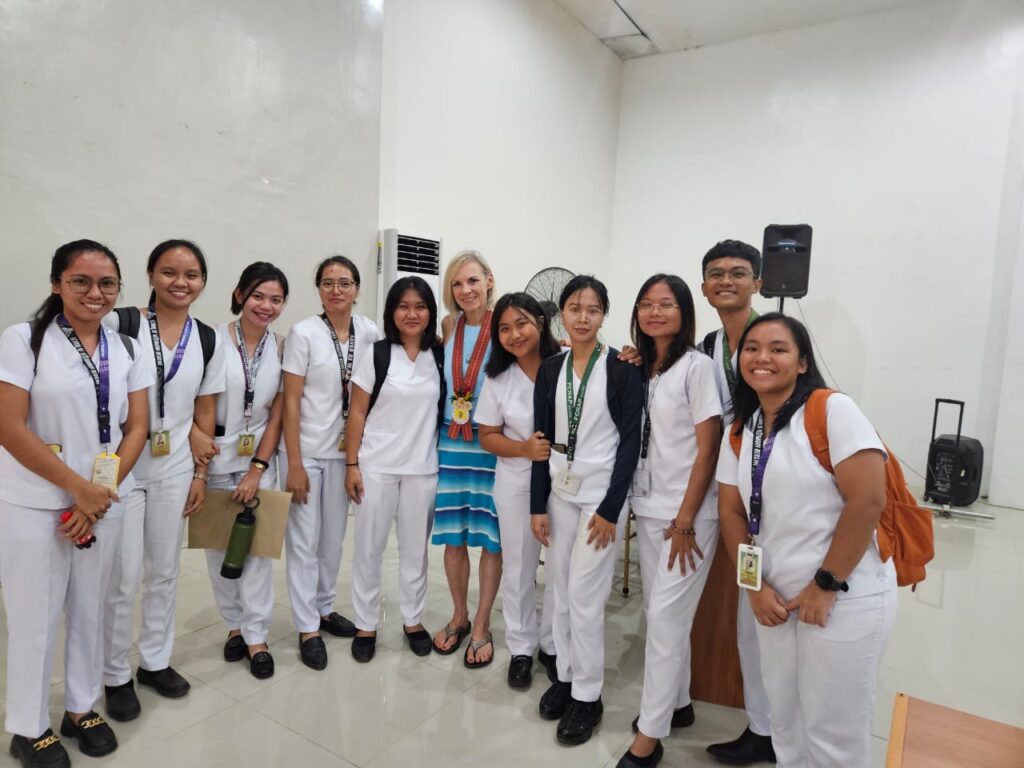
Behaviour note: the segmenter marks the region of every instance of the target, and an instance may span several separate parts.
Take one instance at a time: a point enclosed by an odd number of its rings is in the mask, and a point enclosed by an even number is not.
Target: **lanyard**
[[[641,459],[645,461],[648,455],[651,432],[651,410],[655,393],[661,374],[657,373],[652,380],[650,379],[644,382],[644,398],[643,421],[641,451]]]
[[[354,322],[350,319],[347,349],[347,355],[343,353],[341,345],[335,330],[326,313],[319,315],[328,329],[334,345],[339,364],[342,389],[342,403],[343,419],[347,420],[349,409],[349,384],[352,373],[355,345]]]
[[[762,493],[765,470],[773,447],[776,434],[774,429],[765,440],[763,414],[759,412],[755,425],[751,459],[752,475],[750,502],[750,510],[748,522],[748,533],[753,538],[759,534],[763,497]]]
[[[723,327],[722,334],[722,342],[723,364],[725,374],[730,392],[735,391],[736,379],[731,359],[732,355],[729,348],[727,335]],[[745,325],[749,326],[758,316],[757,312],[752,309]]]
[[[590,376],[594,366],[601,353],[602,345],[598,343],[591,354],[582,377],[578,395],[574,399],[573,374],[573,353],[571,348],[567,356],[566,375],[566,397],[568,429],[566,448],[566,455],[570,468],[573,461],[579,427],[582,415],[586,388]]]
[[[452,364],[452,388],[453,418],[448,434],[451,439],[461,438],[469,443],[473,438],[473,430],[469,419],[473,406],[473,396],[485,354],[489,346],[492,311],[488,310],[482,319],[479,332],[473,348],[467,368],[463,371],[463,351],[466,320],[465,314],[461,314],[457,322],[453,341]],[[465,420],[457,417],[455,413],[456,407],[464,410]]]
[[[162,348],[162,342],[159,331],[155,307],[151,305],[148,312],[148,319],[156,368],[157,401],[159,418],[162,425],[165,416],[164,397],[165,385],[175,377],[179,369],[185,352],[192,328],[192,318],[188,316],[175,349],[170,370],[165,377],[164,373],[165,369]]]
[[[99,365],[98,369],[82,344],[76,333],[62,313],[57,318],[57,323],[68,340],[79,354],[94,383],[97,400],[97,414],[100,443],[105,447],[109,445],[111,438],[111,426],[109,409],[110,389],[110,381],[108,347],[105,332],[100,328],[98,347],[99,357]]]
[[[250,364],[242,331],[241,323],[239,319],[235,324],[235,332],[245,380],[244,411],[244,416],[247,431],[252,415],[255,390],[255,381],[270,332],[266,331],[256,347]]]

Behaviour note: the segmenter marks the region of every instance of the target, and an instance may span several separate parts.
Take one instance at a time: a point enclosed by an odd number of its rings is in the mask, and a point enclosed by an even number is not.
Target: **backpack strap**
[[[440,429],[443,424],[446,403],[448,398],[447,385],[444,372],[445,354],[443,345],[435,343],[431,345],[431,349],[439,376],[440,382],[440,389],[438,405],[438,428]]]
[[[204,377],[207,368],[214,354],[216,345],[216,331],[208,325],[197,319],[194,318],[202,349],[204,364]]]
[[[134,339],[128,334],[123,332],[119,332],[119,336],[123,345],[131,360],[135,361]]]
[[[743,435],[741,426],[737,433],[735,426],[731,424],[727,427],[728,431],[729,442],[735,455],[739,457],[741,449]]]
[[[805,430],[811,446],[812,451],[820,464],[830,475],[835,473],[830,459],[827,426],[827,400],[836,390],[824,389],[813,390],[805,404],[804,422]]]
[[[716,330],[707,334],[702,341],[702,351],[707,355],[713,358],[714,356],[714,349],[715,341],[718,331]]]
[[[374,384],[371,392],[367,413],[372,409],[379,395],[385,381],[390,363],[391,355],[391,344],[387,339],[382,339],[374,342],[373,347],[374,377]]]
[[[138,307],[131,306],[114,308],[114,311],[118,318],[119,324],[119,332],[133,338],[137,338],[141,323],[141,313]]]

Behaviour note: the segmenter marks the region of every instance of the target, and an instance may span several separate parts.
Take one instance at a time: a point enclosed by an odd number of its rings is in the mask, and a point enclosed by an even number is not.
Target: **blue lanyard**
[[[766,467],[773,447],[776,434],[774,429],[765,440],[763,413],[759,412],[754,429],[754,437],[751,458],[752,476],[748,523],[748,532],[751,537],[758,536],[760,529],[760,524],[763,502],[763,484]]]
[[[192,327],[192,317],[187,318],[175,350],[170,370],[165,377],[164,359],[162,352],[162,342],[159,332],[155,308],[151,305],[148,312],[148,318],[156,369],[157,402],[159,418],[162,423],[165,416],[164,397],[165,384],[171,381],[179,370],[189,339]]]
[[[109,356],[105,332],[100,327],[98,344],[99,360],[99,368],[95,365],[72,327],[63,314],[59,314],[56,322],[68,340],[79,354],[94,383],[97,400],[97,414],[100,443],[104,446],[108,446],[111,439],[111,426],[109,409],[110,389]]]

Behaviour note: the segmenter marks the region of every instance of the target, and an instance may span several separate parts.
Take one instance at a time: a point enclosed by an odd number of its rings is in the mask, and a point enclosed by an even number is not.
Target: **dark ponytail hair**
[[[631,334],[633,342],[643,358],[645,372],[648,378],[654,374],[653,366],[656,355],[654,340],[641,329],[639,321],[639,304],[649,289],[659,283],[665,283],[674,296],[681,316],[681,325],[680,330],[670,343],[666,357],[658,372],[665,372],[684,356],[695,343],[695,308],[691,292],[686,283],[679,276],[660,273],[654,275],[644,282],[639,291],[633,307],[631,319]]]
[[[183,239],[171,239],[158,244],[150,254],[147,264],[147,274],[151,276],[155,270],[161,256],[168,251],[180,247],[185,248],[192,252],[198,261],[204,286],[208,276],[207,264],[202,251],[194,242]],[[147,305],[153,305],[155,301],[155,291],[151,290]]]
[[[50,277],[51,285],[58,285],[64,273],[79,254],[92,251],[102,253],[113,263],[119,282],[121,278],[120,267],[116,256],[110,249],[98,242],[87,239],[81,239],[64,244],[57,248],[51,260]],[[63,302],[60,294],[51,292],[50,296],[42,303],[29,321],[31,329],[30,344],[34,357],[38,358],[43,337],[49,324],[63,311]]]
[[[269,262],[255,262],[246,267],[241,274],[237,285],[231,295],[231,305],[230,310],[233,315],[238,315],[248,299],[259,286],[267,282],[277,282],[281,285],[285,300],[287,300],[289,292],[288,280],[281,270]],[[239,301],[235,297],[236,293],[242,297]]]
[[[745,343],[751,330],[762,323],[779,322],[785,325],[791,333],[797,346],[799,357],[805,361],[807,370],[797,376],[794,390],[777,415],[772,428],[773,432],[777,433],[788,424],[793,415],[806,401],[813,391],[827,386],[816,365],[811,340],[807,329],[800,321],[778,312],[772,312],[760,316],[748,325],[741,337],[738,348],[738,355],[742,356]],[[741,368],[738,364],[735,389],[733,393],[733,410],[735,417],[733,429],[735,434],[741,435],[745,424],[757,410],[760,404],[757,394],[744,379]]]
[[[538,328],[539,336],[539,351],[542,360],[559,353],[561,348],[551,332],[549,319],[545,314],[539,302],[531,295],[521,292],[508,293],[500,297],[494,307],[491,319],[491,353],[485,368],[486,375],[491,378],[498,376],[510,367],[517,359],[504,348],[499,341],[499,327],[502,316],[507,309],[517,309],[528,318],[532,318]]]

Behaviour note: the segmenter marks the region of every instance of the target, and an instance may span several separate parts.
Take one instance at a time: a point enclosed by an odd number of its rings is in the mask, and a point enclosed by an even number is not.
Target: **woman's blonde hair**
[[[465,250],[456,254],[447,265],[444,275],[442,289],[442,301],[448,312],[454,314],[461,311],[455,299],[452,284],[456,272],[466,263],[473,262],[480,266],[486,277],[491,277],[492,284],[487,293],[486,304],[488,309],[493,308],[495,290],[492,270],[480,252],[473,250]]]

